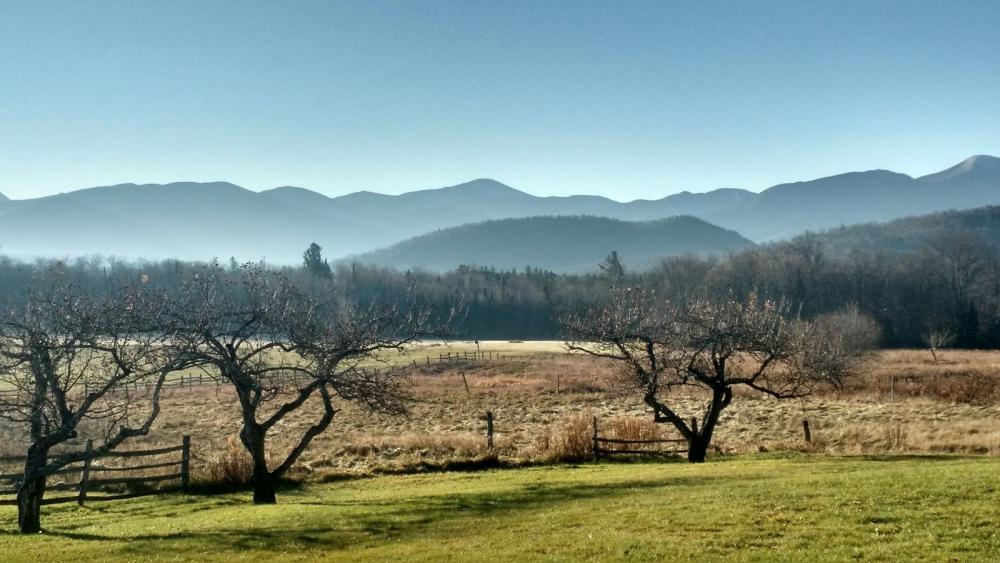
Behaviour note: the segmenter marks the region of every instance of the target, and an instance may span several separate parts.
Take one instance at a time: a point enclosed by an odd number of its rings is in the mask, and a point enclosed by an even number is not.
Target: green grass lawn
[[[9,506],[0,509],[0,561],[99,560],[343,560],[592,560],[625,559],[668,560],[896,560],[971,561],[1000,560],[1000,459],[943,457],[909,458],[833,458],[804,456],[779,458],[748,457],[702,464],[607,464],[383,477],[308,486],[282,493],[276,506],[253,507],[244,493],[206,497],[173,495],[76,507],[67,505],[47,507],[42,517],[46,534],[24,538],[13,533],[15,514]]]

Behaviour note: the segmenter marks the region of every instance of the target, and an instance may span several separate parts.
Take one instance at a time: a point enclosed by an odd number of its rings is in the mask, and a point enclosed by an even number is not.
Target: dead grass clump
[[[228,487],[241,487],[249,485],[252,481],[253,469],[252,459],[238,438],[230,436],[227,440],[225,448],[205,467],[205,475],[204,484],[211,485],[220,485]]]
[[[586,460],[591,458],[593,454],[592,445],[592,415],[588,413],[571,415],[564,419],[560,428],[554,433],[547,431],[539,437],[536,447],[540,458],[550,462],[573,462]]]
[[[627,440],[654,440],[661,439],[661,429],[659,425],[648,418],[628,417],[614,417],[607,422],[605,430],[608,438]]]
[[[485,437],[465,432],[458,433],[446,432],[408,432],[392,436],[384,436],[379,439],[368,444],[364,449],[378,451],[395,450],[418,451],[454,454],[478,454],[485,449],[486,441]]]

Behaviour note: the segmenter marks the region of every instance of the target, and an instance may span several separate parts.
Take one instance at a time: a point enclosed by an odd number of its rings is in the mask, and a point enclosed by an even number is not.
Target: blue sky
[[[845,171],[885,167],[917,176],[944,168],[974,154],[1000,154],[1000,2],[470,2],[183,2],[0,2],[0,191],[17,199],[112,183],[228,180],[253,189],[295,184],[332,195],[364,189],[393,193],[490,177],[538,195],[600,194],[621,200],[662,197],[678,191],[736,187],[759,190],[779,182],[809,179]]]

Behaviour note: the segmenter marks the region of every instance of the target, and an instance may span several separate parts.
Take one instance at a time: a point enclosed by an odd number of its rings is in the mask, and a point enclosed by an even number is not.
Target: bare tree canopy
[[[159,329],[163,298],[139,286],[127,286],[103,298],[86,295],[52,271],[46,278],[39,280],[23,305],[4,310],[0,322],[0,387],[5,391],[0,398],[0,416],[26,426],[29,438],[24,473],[18,485],[19,527],[26,534],[40,530],[40,507],[44,494],[46,478],[68,465],[110,451],[129,438],[146,434],[159,412],[159,393],[165,377],[179,362],[162,347],[168,335]],[[60,451],[82,433],[100,441],[89,453],[78,450]]]
[[[755,294],[742,301],[734,298],[721,301],[693,300],[680,306],[658,298],[653,290],[634,288],[613,289],[609,302],[580,314],[565,315],[561,320],[569,336],[568,348],[616,362],[626,382],[641,393],[645,403],[652,411],[656,422],[671,423],[688,442],[689,462],[703,462],[722,411],[732,403],[734,387],[743,386],[777,398],[807,397],[817,384],[840,385],[863,352],[873,346],[876,331],[871,320],[854,311],[811,322],[789,321],[785,302],[760,299]],[[670,406],[669,396],[672,389],[690,387],[707,391],[710,397],[700,416],[690,422]]]
[[[213,265],[205,268],[188,283],[171,312],[176,334],[173,347],[207,372],[234,387],[242,414],[241,440],[253,460],[254,503],[275,503],[275,487],[315,437],[329,427],[336,413],[334,398],[355,402],[372,411],[402,414],[407,393],[404,379],[397,373],[379,368],[379,354],[388,350],[402,351],[407,343],[428,332],[427,313],[413,308],[405,311],[393,306],[352,307],[333,299],[321,301],[300,291],[283,276],[256,265],[244,265],[234,276]],[[269,464],[268,435],[278,423],[312,399],[321,401],[322,413],[277,462]]]

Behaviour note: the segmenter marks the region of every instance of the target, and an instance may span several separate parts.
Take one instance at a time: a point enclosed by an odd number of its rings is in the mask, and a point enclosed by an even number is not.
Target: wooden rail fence
[[[687,448],[661,449],[647,449],[643,446],[669,444],[686,444],[686,439],[657,439],[631,440],[601,437],[598,433],[598,420],[595,415],[592,422],[592,444],[593,460],[596,461],[602,457],[609,458],[614,455],[643,455],[672,457],[687,453]],[[601,447],[606,445],[610,447]]]
[[[158,493],[153,489],[93,495],[94,490],[110,486],[158,484],[167,481],[178,481],[181,490],[188,490],[190,483],[190,436],[184,436],[180,445],[154,449],[127,451],[114,451],[96,456],[88,456],[82,461],[70,465],[80,467],[67,467],[57,471],[51,476],[80,474],[76,482],[65,481],[46,485],[46,493],[53,491],[76,491],[76,495],[42,499],[44,504],[56,504],[76,501],[82,506],[87,500],[98,501],[118,500]],[[23,472],[0,473],[0,505],[16,505],[16,499],[8,497],[16,494],[19,480],[23,477]],[[179,453],[179,459],[164,462],[158,461],[128,466],[107,465],[106,460],[121,459],[139,459],[165,455]],[[169,473],[153,475],[128,475],[132,472],[154,470],[174,469]],[[25,461],[23,456],[0,457],[0,465]],[[92,450],[92,440],[88,440],[85,452]],[[94,464],[103,459],[105,463]],[[122,474],[127,476],[115,477]]]

